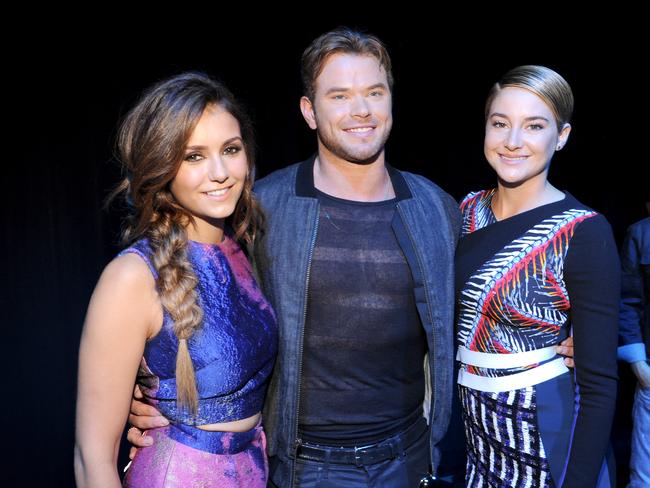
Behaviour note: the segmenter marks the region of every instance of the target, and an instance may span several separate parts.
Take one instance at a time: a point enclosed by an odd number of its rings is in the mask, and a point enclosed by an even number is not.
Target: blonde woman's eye
[[[234,146],[229,146],[224,149],[224,154],[229,155],[233,155],[239,153],[242,149],[242,147],[241,146],[233,145]]]

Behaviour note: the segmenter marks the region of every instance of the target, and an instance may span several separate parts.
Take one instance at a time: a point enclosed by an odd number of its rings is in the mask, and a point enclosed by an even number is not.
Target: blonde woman
[[[606,487],[612,482],[605,460],[616,397],[616,358],[619,284],[620,280],[616,247],[609,225],[604,217],[552,185],[547,178],[551,158],[568,142],[574,94],[566,81],[557,73],[543,66],[521,66],[508,72],[492,89],[486,104],[485,156],[497,175],[497,188],[469,194],[462,202],[462,234],[456,254],[457,340],[460,371],[458,382],[467,438],[467,486]],[[575,375],[569,372],[555,347],[568,336],[573,334],[575,353]]]

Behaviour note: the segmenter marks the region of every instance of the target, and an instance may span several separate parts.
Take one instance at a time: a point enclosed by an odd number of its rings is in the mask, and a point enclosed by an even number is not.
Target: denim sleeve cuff
[[[618,359],[631,363],[639,361],[643,361],[647,360],[645,344],[643,343],[635,343],[618,347],[617,353]]]

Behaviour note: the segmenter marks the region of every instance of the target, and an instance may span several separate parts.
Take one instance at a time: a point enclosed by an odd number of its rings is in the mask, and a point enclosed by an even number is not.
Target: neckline
[[[365,206],[378,206],[396,202],[398,200],[397,196],[390,198],[386,200],[374,201],[363,201],[351,200],[345,199],[328,194],[314,187],[315,192],[317,196],[325,198],[338,203],[350,205]]]
[[[313,173],[314,162],[317,154],[313,154],[310,158],[297,164],[297,168],[295,174],[294,188],[295,196],[302,197],[317,198],[316,188],[314,184]],[[395,195],[395,201],[407,200],[413,198],[411,191],[405,177],[402,173],[385,161],[385,166],[388,172]]]
[[[560,190],[564,194],[564,198],[556,201],[547,203],[513,215],[503,219],[498,219],[493,211],[492,206],[492,200],[497,191],[496,187],[495,189],[489,190],[490,193],[487,198],[488,201],[485,204],[485,206],[494,220],[494,223],[501,223],[506,222],[519,217],[529,215],[533,212],[550,207],[550,206],[555,205],[562,204],[568,202],[572,197],[568,191]]]
[[[222,248],[228,245],[228,244],[232,239],[224,232],[223,241],[216,243],[209,243],[193,240],[188,238],[188,242],[193,245],[202,247],[217,248]]]

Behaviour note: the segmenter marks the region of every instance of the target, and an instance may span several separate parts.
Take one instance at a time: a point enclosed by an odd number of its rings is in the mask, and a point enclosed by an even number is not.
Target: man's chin
[[[321,145],[329,152],[336,157],[354,164],[363,165],[369,165],[375,163],[383,154],[386,143],[378,144],[374,140],[375,144],[355,144],[346,145],[333,143],[334,141],[325,140],[319,137]]]
[[[383,150],[383,146],[380,150],[373,152],[355,153],[347,153],[342,156],[345,160],[351,163],[361,165],[369,165],[375,163],[379,159],[382,154],[384,149]]]

